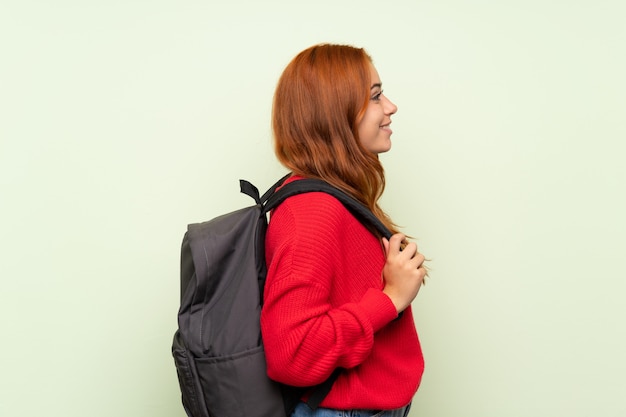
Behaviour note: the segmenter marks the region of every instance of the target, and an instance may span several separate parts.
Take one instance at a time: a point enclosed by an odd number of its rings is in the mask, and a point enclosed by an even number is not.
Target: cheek
[[[362,141],[366,141],[372,137],[372,136],[377,134],[379,126],[379,124],[376,119],[374,114],[368,109],[364,115],[358,127],[359,135]]]
[[[372,132],[371,123],[366,123],[364,119],[359,126],[358,130],[359,134],[359,138],[362,144],[365,144],[370,141],[372,136]]]

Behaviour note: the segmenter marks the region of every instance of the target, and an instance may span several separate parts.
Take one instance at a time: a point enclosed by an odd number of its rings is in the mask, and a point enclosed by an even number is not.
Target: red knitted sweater
[[[420,383],[424,365],[422,354],[410,306],[398,320],[394,305],[383,292],[382,270],[385,260],[382,244],[332,196],[318,192],[299,195],[287,199],[272,213],[266,240],[266,255],[268,270],[261,321],[269,376],[275,380],[294,386],[311,386],[324,382],[336,367],[345,368],[321,406],[338,409],[392,409],[404,406],[411,401]]]

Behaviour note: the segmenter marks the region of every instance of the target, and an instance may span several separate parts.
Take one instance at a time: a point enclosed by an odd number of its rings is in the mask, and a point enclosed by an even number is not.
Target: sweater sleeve
[[[316,200],[308,195],[293,197],[292,204],[283,203],[272,216],[266,240],[268,271],[261,322],[269,375],[272,379],[295,386],[309,386],[324,382],[336,367],[351,368],[358,366],[367,358],[373,346],[375,333],[398,316],[391,301],[382,291],[381,271],[384,258],[380,244],[335,200],[328,196],[318,196]],[[370,244],[362,244],[365,236]],[[320,199],[323,204],[315,205]]]

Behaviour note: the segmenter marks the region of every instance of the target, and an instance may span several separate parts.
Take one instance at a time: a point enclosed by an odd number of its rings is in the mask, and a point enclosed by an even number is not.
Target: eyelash
[[[371,97],[371,100],[376,101],[380,101],[380,99],[383,93],[383,90],[380,91],[380,92]]]

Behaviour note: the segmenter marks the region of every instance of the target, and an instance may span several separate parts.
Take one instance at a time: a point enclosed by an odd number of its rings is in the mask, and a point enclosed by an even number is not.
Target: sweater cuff
[[[371,288],[363,296],[362,302],[370,319],[374,332],[376,332],[398,317],[397,311],[390,298],[380,290]]]

